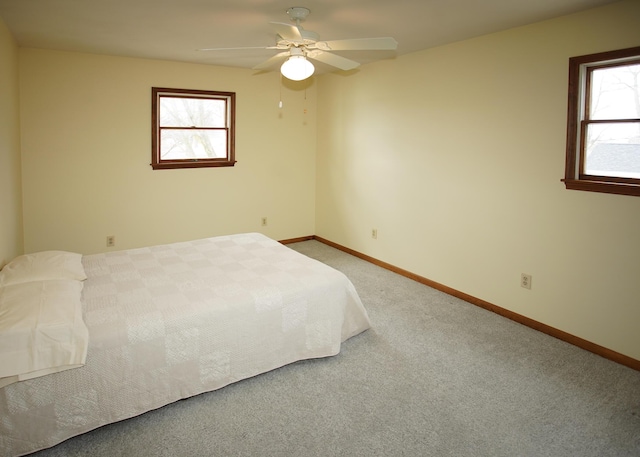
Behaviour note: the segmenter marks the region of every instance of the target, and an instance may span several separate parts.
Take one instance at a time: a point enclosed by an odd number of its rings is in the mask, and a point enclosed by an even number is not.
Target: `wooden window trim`
[[[604,122],[613,122],[613,120],[588,120],[589,106],[581,107],[583,93],[589,94],[590,77],[583,77],[582,66],[593,63],[586,71],[590,74],[593,70],[620,65],[620,63],[637,63],[640,58],[640,47],[623,49],[569,58],[569,80],[567,126],[567,144],[564,182],[567,189],[606,193],[634,196],[640,196],[640,180],[632,178],[597,176],[586,174],[582,171],[584,160],[584,140],[587,125]],[[615,122],[638,122],[640,119],[622,119]],[[587,112],[586,119],[582,119],[581,112]]]
[[[168,88],[152,87],[152,158],[151,165],[154,170],[159,169],[197,168],[212,167],[232,167],[236,164],[235,155],[235,112],[236,108],[235,97],[235,92],[212,91]],[[228,99],[227,115],[228,121],[228,126],[223,128],[219,127],[190,127],[201,130],[226,130],[228,145],[226,158],[213,158],[162,160],[160,156],[160,146],[159,105],[160,96],[165,95],[180,97],[182,93],[185,98],[223,98]],[[161,129],[170,129],[173,127],[164,127]]]

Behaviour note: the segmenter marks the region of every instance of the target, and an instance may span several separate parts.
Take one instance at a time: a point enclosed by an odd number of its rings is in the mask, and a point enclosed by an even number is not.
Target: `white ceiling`
[[[312,10],[309,18],[302,24],[305,29],[319,33],[321,40],[393,36],[399,43],[397,51],[352,51],[339,53],[362,63],[382,58],[386,58],[527,24],[615,2],[617,0],[0,0],[0,16],[14,36],[20,46],[200,63],[251,68],[277,52],[273,50],[237,50],[202,52],[199,48],[270,46],[275,43],[275,34],[269,25],[270,21],[289,23],[286,9],[293,6],[303,6]]]

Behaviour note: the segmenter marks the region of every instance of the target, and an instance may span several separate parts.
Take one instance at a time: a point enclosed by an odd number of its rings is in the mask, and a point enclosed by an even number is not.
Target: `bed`
[[[81,263],[86,277],[65,278],[70,282],[81,284],[81,312],[89,334],[85,357],[78,366],[12,383],[0,389],[0,454],[6,457],[23,455],[55,445],[67,439],[107,424],[135,416],[178,400],[216,389],[299,360],[331,356],[340,352],[341,343],[369,328],[369,318],[353,285],[344,274],[260,234],[250,233],[135,249],[82,256]]]

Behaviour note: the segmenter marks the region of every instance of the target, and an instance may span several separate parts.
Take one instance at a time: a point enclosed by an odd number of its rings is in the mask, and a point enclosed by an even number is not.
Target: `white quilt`
[[[88,278],[82,291],[84,319],[89,331],[89,347],[85,366],[13,384],[0,389],[0,455],[7,457],[21,455],[52,446],[66,439],[106,424],[128,418],[184,398],[215,389],[298,360],[336,355],[343,341],[369,328],[368,316],[352,284],[342,273],[292,250],[260,234],[244,234],[86,256],[82,260]]]

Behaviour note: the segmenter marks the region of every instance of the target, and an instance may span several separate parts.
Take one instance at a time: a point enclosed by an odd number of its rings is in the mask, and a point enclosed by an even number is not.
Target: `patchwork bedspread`
[[[84,318],[89,331],[89,347],[85,366],[13,384],[0,389],[0,456],[17,456],[52,446],[64,440],[109,423],[132,417],[181,399],[218,388],[298,360],[336,355],[342,342],[370,327],[368,316],[352,284],[342,273],[292,250],[260,234],[241,234],[152,247],[84,256],[83,263],[87,276],[82,293]]]

